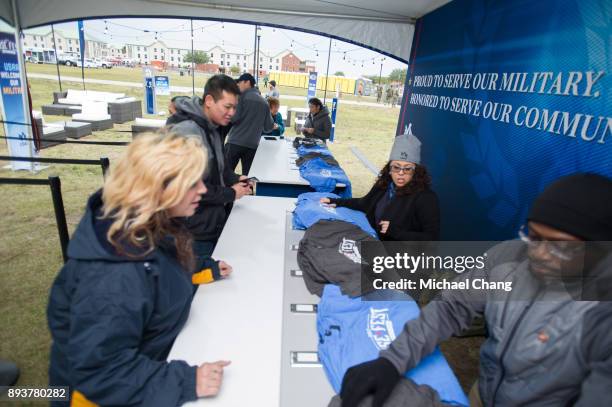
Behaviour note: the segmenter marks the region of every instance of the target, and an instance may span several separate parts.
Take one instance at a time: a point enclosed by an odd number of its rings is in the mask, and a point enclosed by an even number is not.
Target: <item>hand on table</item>
[[[246,195],[250,195],[252,192],[251,184],[244,182],[241,181],[231,186],[233,187],[230,187],[235,190],[236,195],[235,199],[237,200],[241,198]]]
[[[208,397],[217,395],[220,389],[223,379],[223,373],[224,367],[228,366],[231,362],[229,361],[217,361],[210,363],[204,363],[197,368],[196,377],[196,392],[198,397]]]
[[[336,205],[335,203],[331,203],[331,200],[328,198],[321,198],[320,201],[321,204],[325,204],[331,207],[336,207]]]
[[[220,275],[223,277],[227,277],[228,275],[232,273],[233,269],[230,265],[225,262],[221,260],[218,263]]]

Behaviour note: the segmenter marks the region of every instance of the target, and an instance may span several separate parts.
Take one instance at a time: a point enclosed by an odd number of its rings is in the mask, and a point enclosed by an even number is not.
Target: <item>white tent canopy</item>
[[[15,7],[21,29],[73,20],[121,17],[173,17],[221,20],[231,22],[244,22],[299,30],[337,38],[374,50],[403,61],[408,61],[413,36],[415,19],[420,17],[448,2],[448,0],[354,0],[339,2],[328,0],[260,0],[254,1],[228,0],[115,0],[0,0],[0,17],[15,27],[15,21],[12,3]]]

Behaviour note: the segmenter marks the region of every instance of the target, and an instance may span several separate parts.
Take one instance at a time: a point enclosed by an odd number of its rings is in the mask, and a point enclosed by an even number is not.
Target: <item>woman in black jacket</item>
[[[317,98],[311,98],[308,102],[310,112],[306,119],[302,133],[306,137],[319,139],[325,141],[330,138],[332,125],[328,108]]]
[[[346,207],[364,212],[373,228],[377,231],[381,240],[400,241],[435,241],[439,239],[440,217],[438,199],[436,194],[431,188],[431,180],[426,168],[420,164],[420,143],[417,138],[413,136],[401,135],[396,138],[389,161],[382,170],[376,182],[367,195],[361,198],[347,199],[336,199],[322,198],[321,202],[333,205]]]

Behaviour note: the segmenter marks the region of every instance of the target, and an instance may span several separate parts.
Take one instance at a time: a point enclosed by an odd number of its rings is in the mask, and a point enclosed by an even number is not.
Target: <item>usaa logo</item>
[[[343,237],[343,238],[339,246],[339,253],[345,256],[355,263],[361,263],[361,256],[357,246],[355,240],[347,239]]]
[[[392,321],[390,320],[388,308],[378,309],[371,307],[368,317],[367,333],[370,338],[378,350],[386,350],[396,337],[394,330]]]

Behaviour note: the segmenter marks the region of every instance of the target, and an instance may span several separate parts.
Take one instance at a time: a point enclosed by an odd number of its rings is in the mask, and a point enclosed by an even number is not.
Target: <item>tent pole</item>
[[[256,74],[256,86],[259,87],[259,82],[260,62],[260,42],[261,34],[260,36],[258,32],[257,39],[257,53]]]
[[[62,86],[60,73],[58,56],[56,42],[55,34],[54,30],[54,26],[53,24],[51,25],[52,31],[53,42],[55,55],[57,72],[58,79],[60,92],[62,92]]]
[[[254,36],[254,40],[253,65],[253,74],[255,74],[257,65],[257,54],[256,56],[257,50],[257,34],[258,26],[256,23],[255,27]]]
[[[330,36],[329,43],[328,58],[327,62],[326,75],[325,83],[324,96],[324,100],[323,104],[325,105],[326,101],[326,97],[328,81],[329,73],[330,58],[332,45],[332,39]]]
[[[191,71],[192,81],[192,96],[195,96],[195,67],[194,42],[193,23],[193,19],[190,19],[191,33],[191,51],[192,63],[191,61],[192,67]]]
[[[21,67],[20,72],[20,79],[22,90],[22,107],[24,114],[24,119],[31,122],[32,115],[29,108],[30,104],[29,93],[28,95],[27,88],[28,84],[26,74],[26,67],[23,52],[23,48],[21,38],[21,26],[19,14],[17,8],[17,4],[16,0],[11,0],[11,4],[13,15],[15,34],[15,43],[17,50],[18,65]],[[25,127],[25,131],[29,139],[33,139],[33,131],[32,126],[28,125],[23,127]],[[36,156],[33,150],[35,143],[29,142],[30,146],[29,151],[31,159]],[[36,167],[33,161],[30,168],[31,172],[34,172]]]

